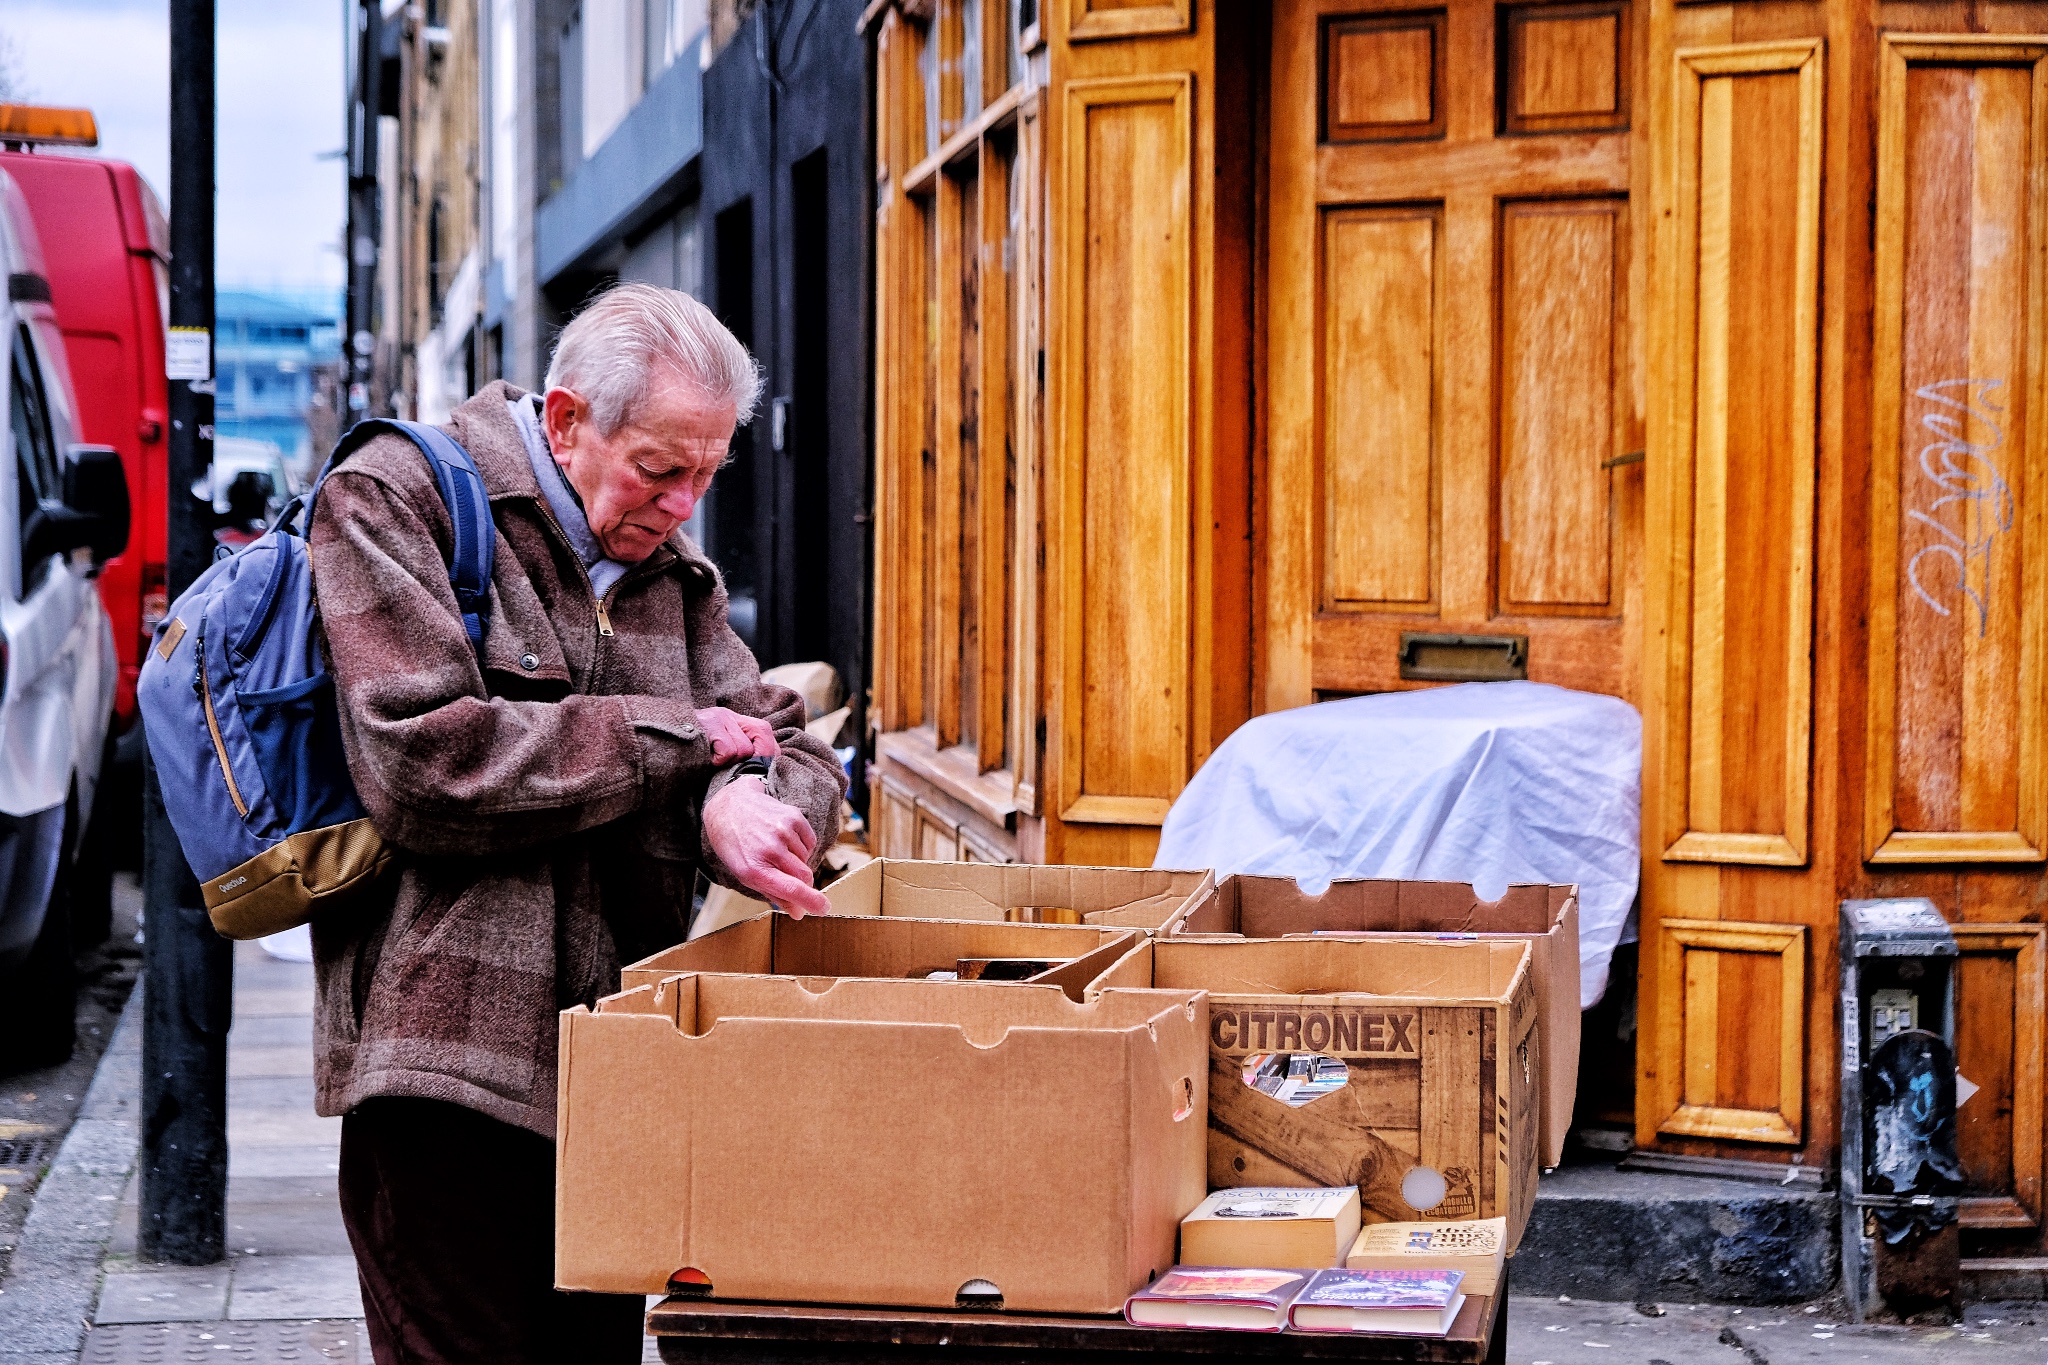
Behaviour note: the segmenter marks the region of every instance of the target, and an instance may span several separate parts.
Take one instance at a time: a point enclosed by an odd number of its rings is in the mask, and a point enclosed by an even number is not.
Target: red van
[[[45,252],[49,286],[76,392],[80,441],[118,449],[127,475],[134,527],[127,551],[106,563],[98,585],[113,627],[119,671],[114,704],[116,732],[129,730],[136,713],[135,686],[144,647],[165,610],[168,403],[164,351],[168,305],[168,230],[159,201],[133,167],[121,162],[32,149],[39,144],[93,145],[97,139],[82,111],[15,108],[0,133],[0,169],[11,175],[24,196]]]

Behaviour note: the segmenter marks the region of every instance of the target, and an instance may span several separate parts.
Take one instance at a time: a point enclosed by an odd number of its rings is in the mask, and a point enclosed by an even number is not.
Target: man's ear
[[[565,465],[583,435],[588,419],[588,408],[581,398],[569,389],[557,387],[548,390],[543,399],[542,425],[552,453],[557,462]]]

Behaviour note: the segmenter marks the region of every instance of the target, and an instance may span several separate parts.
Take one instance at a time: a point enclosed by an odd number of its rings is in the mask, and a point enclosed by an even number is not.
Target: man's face
[[[733,404],[708,401],[696,387],[657,366],[634,418],[607,437],[592,424],[589,405],[571,389],[551,388],[544,398],[544,425],[552,453],[581,500],[588,523],[609,558],[629,565],[645,559],[692,513],[727,454],[736,421]]]

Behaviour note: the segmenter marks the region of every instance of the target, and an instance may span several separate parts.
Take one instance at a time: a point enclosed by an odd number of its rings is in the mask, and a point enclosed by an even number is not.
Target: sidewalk
[[[118,1205],[103,1280],[80,1361],[99,1363],[184,1358],[195,1351],[226,1350],[231,1361],[312,1360],[368,1363],[358,1285],[336,1198],[340,1121],[314,1115],[311,1067],[312,968],[271,958],[256,942],[236,947],[234,1015],[228,1050],[229,1110],[228,1260],[205,1268],[138,1264],[136,1257],[138,1177],[130,1173]],[[124,1071],[139,1066],[139,992],[109,1054],[121,1053]]]

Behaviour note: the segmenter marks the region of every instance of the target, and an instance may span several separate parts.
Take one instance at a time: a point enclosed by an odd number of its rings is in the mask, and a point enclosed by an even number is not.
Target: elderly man
[[[681,940],[697,870],[801,913],[826,911],[811,872],[835,834],[844,778],[829,748],[804,734],[801,700],[769,684],[727,622],[727,597],[716,569],[680,530],[725,459],[732,432],[752,414],[761,384],[747,351],[699,303],[676,291],[626,284],[602,296],[562,332],[541,398],[497,382],[461,406],[446,429],[479,465],[498,531],[489,628],[480,648],[468,639],[447,579],[452,527],[425,460],[401,437],[375,439],[328,477],[309,536],[350,771],[377,828],[403,852],[393,893],[315,925],[317,1105],[343,1117],[340,1189],[378,1362],[630,1361],[639,1359],[640,1301],[552,1290],[557,1012],[617,989],[621,963]]]

